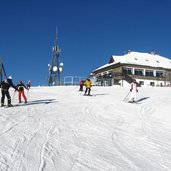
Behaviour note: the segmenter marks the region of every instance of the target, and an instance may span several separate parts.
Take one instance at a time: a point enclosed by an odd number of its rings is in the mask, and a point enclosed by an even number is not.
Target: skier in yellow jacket
[[[91,86],[91,80],[89,79],[87,79],[84,84],[86,88],[84,96],[85,95],[87,95],[87,91],[89,96],[90,94],[91,88],[92,84]]]

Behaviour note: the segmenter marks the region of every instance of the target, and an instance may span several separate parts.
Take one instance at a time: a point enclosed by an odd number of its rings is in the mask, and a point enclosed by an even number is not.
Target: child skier
[[[137,84],[136,80],[133,80],[132,84],[131,82],[131,88],[130,89],[131,93],[129,101],[129,103],[132,103],[136,101],[137,94],[138,90],[137,88]]]
[[[19,80],[17,86],[16,85],[18,92],[18,99],[20,104],[21,102],[21,94],[24,99],[25,103],[27,103],[27,99],[24,92],[24,88],[28,90],[30,90],[21,82],[23,81]]]

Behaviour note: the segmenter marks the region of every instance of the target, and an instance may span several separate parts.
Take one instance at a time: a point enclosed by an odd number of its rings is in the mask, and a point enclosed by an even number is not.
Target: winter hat
[[[12,79],[12,76],[7,77],[10,79]]]

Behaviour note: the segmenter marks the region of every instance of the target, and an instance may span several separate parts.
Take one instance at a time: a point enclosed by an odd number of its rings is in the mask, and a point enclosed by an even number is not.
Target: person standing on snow
[[[86,94],[88,90],[88,95],[90,95],[91,88],[92,84],[91,86],[91,81],[92,80],[88,79],[84,82],[86,83],[84,84],[86,88],[84,96],[85,94],[86,96]]]
[[[134,81],[131,83],[130,93],[131,91],[130,100],[129,98],[129,103],[132,103],[136,101],[137,94],[138,90],[137,88],[137,84],[136,80],[132,80]]]
[[[79,91],[83,91],[84,81],[82,79],[80,82],[80,87]]]
[[[26,85],[27,85],[27,88],[30,89],[31,87],[31,81],[29,80]]]
[[[10,107],[14,106],[11,104],[11,97],[9,93],[9,88],[12,87],[16,90],[17,90],[12,81],[12,77],[10,75],[7,80],[6,78],[5,80],[1,82],[1,85],[0,83],[2,97],[1,98],[1,106],[4,106],[5,95],[7,98],[8,102],[7,106]]]
[[[27,103],[27,99],[24,92],[24,88],[28,90],[30,90],[21,82],[23,81],[19,80],[17,86],[16,87],[18,91],[18,99],[20,104],[21,102],[21,94],[24,99],[25,103]]]

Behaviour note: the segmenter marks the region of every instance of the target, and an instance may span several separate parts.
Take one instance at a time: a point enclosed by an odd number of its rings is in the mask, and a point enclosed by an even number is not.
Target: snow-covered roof
[[[159,56],[161,55],[147,53],[137,52],[129,52],[129,53],[122,56],[116,56],[112,55],[112,57],[111,57],[113,61],[112,63],[106,64],[96,69],[97,70],[104,68],[108,66],[110,66],[114,64],[120,63],[125,64],[132,64],[145,66],[156,67],[160,67],[164,68],[171,69],[171,60],[165,57]]]

